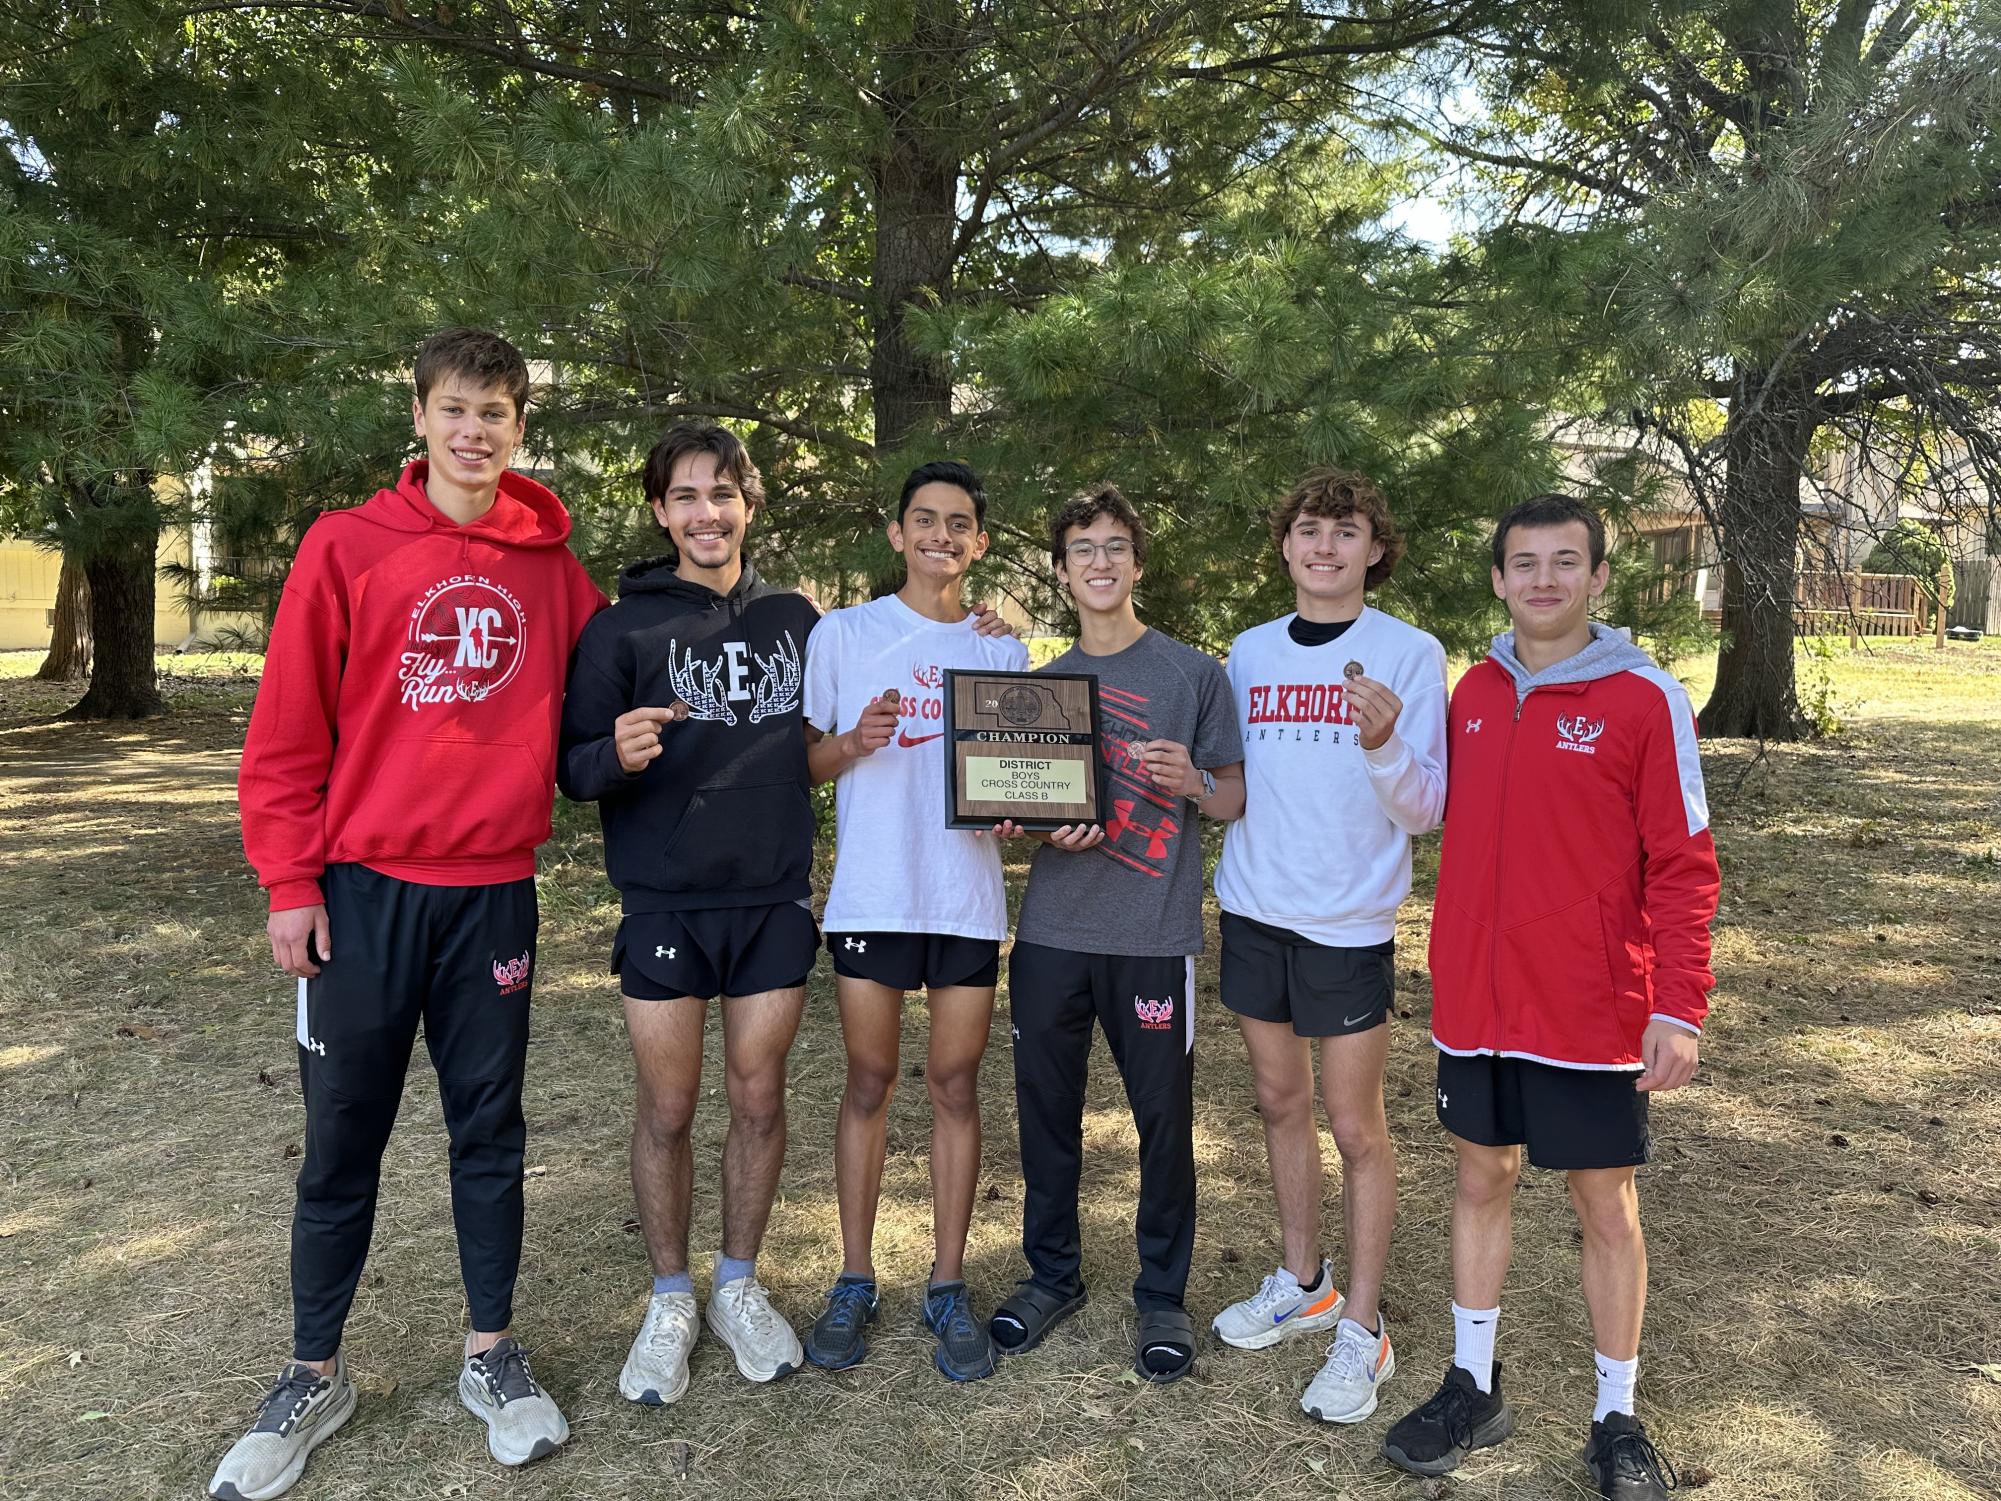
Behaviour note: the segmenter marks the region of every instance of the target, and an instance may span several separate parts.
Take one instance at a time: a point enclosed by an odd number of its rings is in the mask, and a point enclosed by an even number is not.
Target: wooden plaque
[[[947,670],[944,675],[944,730],[948,747],[946,792],[948,828],[989,828],[1004,819],[1036,831],[1101,821],[1098,774],[1101,763],[1097,735],[1098,682],[1095,675]]]

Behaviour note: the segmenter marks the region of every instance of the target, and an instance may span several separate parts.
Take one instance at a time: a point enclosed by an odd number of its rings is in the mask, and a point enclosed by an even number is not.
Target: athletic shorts
[[[875,932],[827,933],[826,943],[838,975],[866,980],[904,992],[957,986],[990,987],[997,984],[1000,942],[949,935]]]
[[[1301,1037],[1329,1037],[1363,1032],[1385,1023],[1394,1007],[1394,939],[1359,948],[1321,945],[1290,931],[1225,911],[1221,916],[1220,997],[1226,1009],[1251,1019],[1288,1024]]]
[[[627,915],[614,942],[610,969],[619,976],[623,995],[642,1000],[747,996],[804,985],[818,956],[818,930],[810,909],[799,902],[786,902],[763,906]]]
[[[1439,1051],[1436,1099],[1438,1118],[1452,1134],[1479,1146],[1525,1146],[1528,1160],[1539,1168],[1562,1171],[1635,1166],[1649,1161],[1648,1095],[1635,1089],[1639,1071],[1577,1069],[1490,1055],[1460,1056]]]

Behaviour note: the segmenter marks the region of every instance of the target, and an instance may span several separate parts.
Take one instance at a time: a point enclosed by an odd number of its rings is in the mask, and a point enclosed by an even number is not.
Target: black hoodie
[[[608,873],[628,913],[765,905],[808,897],[814,829],[801,710],[802,658],[819,611],[803,595],[767,586],[748,563],[727,597],[678,577],[670,560],[658,558],[634,564],[620,576],[618,602],[591,621],[578,642],[563,708],[558,783],[568,798],[599,802]],[[662,754],[633,776],[619,765],[612,729],[619,716],[636,707],[669,707],[677,698],[691,705],[689,719],[662,727]]]

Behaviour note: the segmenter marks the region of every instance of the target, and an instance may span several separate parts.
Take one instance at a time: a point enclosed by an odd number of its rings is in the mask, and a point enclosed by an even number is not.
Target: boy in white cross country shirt
[[[986,1324],[974,1315],[963,1275],[963,1257],[980,1163],[979,1070],[990,1028],[1006,909],[998,842],[980,832],[943,827],[945,669],[1022,670],[1029,657],[1018,639],[980,634],[963,597],[967,572],[986,551],[985,495],[979,476],[960,462],[921,465],[906,478],[887,537],[906,563],[907,579],[896,593],[826,615],[812,637],[804,677],[808,754],[814,782],[835,781],[837,793],[836,864],[823,922],[836,973],[848,1072],[837,1132],[836,1176],[844,1254],[843,1269],[804,1345],[809,1359],[828,1370],[853,1366],[865,1355],[864,1330],[879,1306],[872,1243],[884,1161],[887,1110],[898,1072],[903,997],[912,990],[926,991],[931,1025],[924,1075],[933,1113],[930,1159],[935,1245],[923,1312],[938,1370],[955,1382],[980,1378],[994,1370]]]

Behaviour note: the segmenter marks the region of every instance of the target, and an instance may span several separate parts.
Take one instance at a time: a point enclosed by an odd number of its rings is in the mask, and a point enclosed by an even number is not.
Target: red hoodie
[[[1711,989],[1709,924],[1717,911],[1719,878],[1690,703],[1684,689],[1640,650],[1597,628],[1588,649],[1532,678],[1512,656],[1510,636],[1463,676],[1450,698],[1447,810],[1430,946],[1434,1043],[1453,1054],[1491,1054],[1583,1069],[1638,1070],[1642,1032],[1656,1016],[1699,1032]]]
[[[503,475],[493,507],[470,525],[456,526],[430,503],[424,489],[429,462],[418,461],[361,507],[324,515],[308,529],[285,585],[244,747],[238,785],[245,850],[275,911],[320,904],[319,877],[329,863],[355,862],[392,877],[428,885],[488,885],[533,875],[535,848],[550,835],[554,756],[568,657],[583,626],[606,601],[566,545],[571,519],[552,491],[516,472]]]

